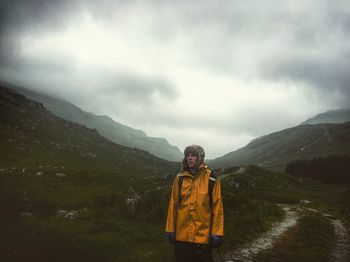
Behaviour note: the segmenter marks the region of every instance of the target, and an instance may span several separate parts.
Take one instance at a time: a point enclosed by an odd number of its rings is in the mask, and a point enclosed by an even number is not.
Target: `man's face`
[[[190,152],[191,153],[188,153],[186,157],[187,163],[189,168],[194,168],[196,166],[196,162],[198,158],[199,157],[195,154]]]

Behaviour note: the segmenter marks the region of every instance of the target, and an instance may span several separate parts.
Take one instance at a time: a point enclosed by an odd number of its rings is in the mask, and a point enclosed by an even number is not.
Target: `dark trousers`
[[[213,258],[211,253],[211,249],[209,245],[207,244],[200,244],[185,242],[181,242],[177,241],[175,244],[175,261],[178,262],[213,262]]]

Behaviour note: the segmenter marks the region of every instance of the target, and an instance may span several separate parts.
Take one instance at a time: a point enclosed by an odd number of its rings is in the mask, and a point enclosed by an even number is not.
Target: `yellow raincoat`
[[[220,182],[217,177],[212,194],[212,210],[210,207],[210,197],[208,191],[208,184],[211,171],[204,163],[199,167],[199,172],[194,177],[190,172],[186,171],[178,174],[174,181],[169,205],[165,232],[175,232],[176,240],[181,241],[205,244],[209,244],[209,238],[210,234],[221,236],[224,236],[224,216]],[[184,176],[181,189],[182,201],[178,207],[178,182],[180,176]]]

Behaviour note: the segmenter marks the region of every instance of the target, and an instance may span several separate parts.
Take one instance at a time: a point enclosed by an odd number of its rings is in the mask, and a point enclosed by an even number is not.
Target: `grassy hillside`
[[[94,128],[103,136],[118,144],[147,151],[161,158],[172,161],[180,161],[182,156],[181,152],[177,147],[172,145],[164,138],[147,136],[143,131],[132,128],[119,123],[107,116],[93,114],[85,111],[70,103],[58,98],[55,98],[26,89],[17,87],[14,87],[16,91],[35,101],[42,103],[48,110],[57,116],[72,122],[84,125],[90,128]]]
[[[160,159],[144,151],[130,148],[118,145],[101,136],[93,129],[88,128],[82,125],[70,122],[54,116],[40,104],[25,98],[25,97],[5,88],[0,88],[1,110],[0,116],[1,132],[1,147],[0,152],[4,157],[0,159],[0,168],[30,168],[35,169],[41,166],[61,168],[61,167],[73,169],[75,168],[84,169],[97,169],[116,173],[135,174],[142,176],[147,173],[159,176],[169,174],[169,171],[173,171],[177,164]],[[157,169],[153,169],[156,165]]]
[[[71,123],[54,116],[39,104],[28,99],[5,88],[0,88],[0,95],[0,157],[0,206],[2,213],[0,217],[0,261],[173,261],[173,250],[164,237],[164,226],[171,184],[178,170],[178,163],[169,162],[155,157],[147,152],[117,145],[102,137],[95,131],[80,125]],[[225,211],[225,242],[223,247],[216,251],[218,255],[249,241],[270,228],[273,223],[281,219],[284,214],[279,203],[298,204],[302,198],[312,201],[310,206],[329,211],[345,218],[350,216],[349,190],[345,187],[327,186],[310,179],[296,178],[266,170],[255,166],[247,166],[243,173],[231,175],[238,167],[229,168],[225,170],[222,183]]]
[[[277,171],[284,171],[287,163],[302,159],[308,159],[336,154],[350,155],[350,122],[340,124],[328,124],[306,125],[302,125],[276,132],[259,138],[252,141],[246,146],[235,151],[229,153],[210,162],[211,165],[217,167],[227,167],[237,165],[247,165],[251,164],[256,165]]]
[[[96,131],[54,116],[41,105],[9,89],[0,87],[0,206],[2,213],[0,224],[0,257],[2,261],[83,261],[143,261],[150,256],[162,257],[156,248],[163,241],[163,235],[159,233],[159,224],[165,220],[164,215],[165,198],[160,189],[169,185],[173,175],[177,173],[180,164],[158,158],[144,151],[118,145],[99,135]],[[170,248],[164,243],[165,248]]]

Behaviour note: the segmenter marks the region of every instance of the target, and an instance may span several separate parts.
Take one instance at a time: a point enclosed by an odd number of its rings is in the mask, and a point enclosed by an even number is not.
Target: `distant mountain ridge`
[[[245,164],[245,165],[252,164],[264,167],[273,170],[280,171],[284,171],[286,164],[292,161],[303,159],[307,159],[334,154],[339,154],[350,155],[350,122],[340,124],[331,124],[301,125],[263,136],[252,141],[245,146],[237,150],[215,159],[208,163],[214,167],[227,167]]]
[[[147,136],[145,132],[126,126],[115,121],[108,116],[103,115],[101,116],[90,113],[83,110],[69,102],[64,101],[60,99],[51,97],[47,95],[38,93],[24,88],[15,87],[11,86],[11,88],[31,99],[41,103],[50,111],[57,116],[72,122],[75,122],[97,130],[101,135],[118,144],[134,148],[145,150],[158,157],[171,161],[180,161],[182,157],[182,153],[177,147],[170,144],[165,138],[151,137]]]
[[[145,151],[120,145],[113,142],[100,135],[96,130],[88,128],[83,125],[67,121],[54,115],[39,103],[26,98],[25,96],[0,85],[0,124],[1,128],[0,137],[0,168],[19,167],[24,167],[28,168],[46,165],[81,170],[85,169],[96,170],[103,170],[120,174],[121,177],[128,173],[133,175],[142,176],[147,173],[154,174],[161,176],[168,173],[171,174],[177,170],[178,164],[157,157]]]
[[[344,123],[350,121],[350,109],[339,109],[337,110],[333,110],[322,113],[310,118],[300,124],[311,124],[330,123]]]

